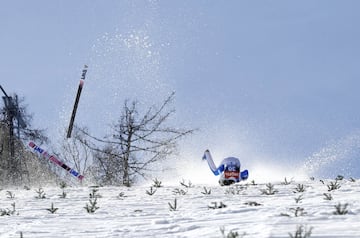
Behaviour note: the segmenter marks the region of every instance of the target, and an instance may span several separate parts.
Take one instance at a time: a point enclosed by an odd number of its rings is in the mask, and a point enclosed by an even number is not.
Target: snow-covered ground
[[[0,193],[0,208],[10,215],[0,216],[0,237],[62,237],[207,237],[220,237],[237,234],[241,237],[288,237],[295,236],[295,231],[302,226],[304,233],[295,237],[305,237],[304,232],[312,230],[310,237],[337,237],[341,238],[360,237],[360,180],[355,180],[344,179],[337,182],[333,180],[323,180],[293,181],[289,184],[284,184],[285,180],[271,183],[278,192],[273,195],[266,195],[270,192],[268,183],[257,184],[253,181],[234,186],[225,187],[196,184],[188,188],[179,183],[170,185],[163,182],[153,195],[149,195],[152,181],[147,185],[129,187],[98,187],[97,210],[93,213],[88,213],[84,207],[90,204],[90,195],[94,187],[68,187],[64,189],[67,197],[61,198],[63,191],[60,187],[42,187],[46,198],[39,198],[39,187],[12,189],[3,189]],[[51,204],[58,209],[55,213],[50,213]],[[340,188],[328,192],[328,187],[335,187],[339,184]],[[348,212],[345,214],[335,214],[337,205],[339,212]],[[171,211],[171,206],[175,206],[175,198],[177,203],[175,211]],[[192,181],[184,180],[185,185],[189,185]],[[211,193],[206,195],[205,188]],[[325,196],[333,198],[328,200]]]

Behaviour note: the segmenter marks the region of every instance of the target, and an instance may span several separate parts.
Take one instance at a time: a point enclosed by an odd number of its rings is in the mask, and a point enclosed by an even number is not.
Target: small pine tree
[[[89,195],[89,204],[85,204],[87,205],[83,208],[89,213],[95,213],[96,210],[100,208],[97,205],[97,198],[100,196],[97,194],[98,190],[97,189],[93,189],[91,193]]]
[[[332,213],[335,215],[343,215],[348,214],[348,212],[347,208],[349,204],[347,203],[344,204],[338,203],[338,205],[335,205],[335,209],[337,209]]]
[[[269,195],[273,195],[279,191],[275,189],[274,190],[274,185],[270,183],[266,184],[266,189],[263,189],[259,190],[263,193],[261,194]]]
[[[177,200],[175,197],[174,202],[172,205],[169,201],[168,203],[170,212],[171,211],[177,211],[178,207],[177,206]]]
[[[37,190],[34,191],[39,195],[35,198],[41,199],[45,199],[46,198],[46,194],[42,188],[41,187]]]
[[[51,203],[51,207],[47,209],[45,210],[47,210],[51,213],[54,214],[58,209],[59,208],[55,208],[53,203]]]
[[[150,196],[155,194],[155,193],[157,190],[152,187],[151,186],[149,190],[146,190],[146,194],[150,195]]]
[[[289,234],[290,238],[309,238],[311,236],[312,230],[313,229],[311,226],[309,230],[304,226],[303,225],[299,226],[298,226],[296,231],[294,235],[290,233]]]

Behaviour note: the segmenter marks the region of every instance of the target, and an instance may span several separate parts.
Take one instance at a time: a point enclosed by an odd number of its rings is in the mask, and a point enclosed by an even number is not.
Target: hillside
[[[0,208],[7,211],[10,215],[0,217],[0,231],[1,237],[20,237],[20,231],[24,237],[136,237],[220,237],[227,236],[252,238],[271,237],[286,237],[295,236],[296,230],[302,228],[304,232],[298,237],[337,238],[351,238],[360,237],[360,231],[358,227],[360,216],[360,203],[358,197],[360,189],[360,182],[353,180],[315,180],[305,181],[292,181],[288,185],[283,182],[272,183],[275,194],[270,195],[270,184],[257,184],[253,182],[236,186],[224,187],[212,185],[191,185],[191,181],[183,180],[184,185],[163,183],[161,187],[150,189],[151,184],[127,188],[123,187],[67,187],[62,190],[60,187],[52,187],[4,190],[0,192]],[[97,198],[94,213],[89,213],[83,208],[87,206],[91,207],[90,200],[95,201],[88,196],[93,192],[96,188],[95,197]],[[52,214],[49,210],[52,204],[54,208],[59,208]],[[311,235],[305,236],[305,231],[311,231]],[[11,204],[15,204],[15,211],[11,212],[13,208]],[[39,198],[42,193],[45,198]]]

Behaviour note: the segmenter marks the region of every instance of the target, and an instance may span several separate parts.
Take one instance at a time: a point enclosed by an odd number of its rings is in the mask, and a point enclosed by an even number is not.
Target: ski
[[[84,70],[83,68],[82,73],[78,88],[76,98],[74,103],[73,110],[72,112],[70,121],[67,133],[67,138],[70,138],[72,133],[73,126],[76,114],[79,101],[80,97],[84,82],[88,67],[87,65],[84,65]]]
[[[49,160],[57,165],[61,167],[67,171],[72,175],[76,177],[80,180],[81,180],[85,177],[83,175],[71,168],[67,165],[61,161],[53,155],[51,155],[46,151],[38,146],[33,142],[29,142],[29,147],[30,147],[35,151],[33,152],[38,152],[42,157]]]

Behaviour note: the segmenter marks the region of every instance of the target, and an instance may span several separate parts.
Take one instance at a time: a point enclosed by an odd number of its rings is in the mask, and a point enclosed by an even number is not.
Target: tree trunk
[[[124,168],[123,175],[123,185],[128,186],[126,187],[130,187],[129,169],[128,158],[124,158],[123,163],[123,170]]]

